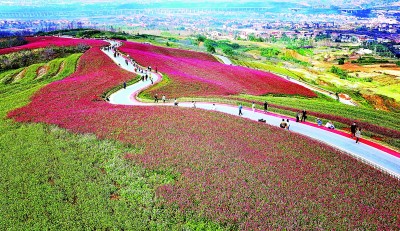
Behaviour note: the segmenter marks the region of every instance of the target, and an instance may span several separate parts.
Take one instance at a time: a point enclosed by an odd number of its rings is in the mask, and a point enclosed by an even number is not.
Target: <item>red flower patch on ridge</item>
[[[157,90],[159,94],[167,95],[171,98],[180,97],[192,97],[230,95],[243,93],[255,95],[274,94],[300,95],[310,97],[314,97],[317,95],[309,89],[286,80],[271,73],[256,70],[238,66],[230,66],[215,61],[215,58],[210,55],[203,53],[167,48],[160,48],[150,45],[127,42],[119,49],[123,52],[128,54],[140,64],[144,66],[149,66],[156,67],[161,72],[166,74],[172,79],[172,83]]]

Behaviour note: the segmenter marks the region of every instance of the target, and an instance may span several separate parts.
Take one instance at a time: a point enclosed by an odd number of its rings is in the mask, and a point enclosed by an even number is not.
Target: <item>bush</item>
[[[0,41],[0,49],[5,48],[13,47],[15,46],[19,46],[29,43],[24,39],[26,38],[20,37],[15,37],[13,38],[7,38],[3,40]]]
[[[281,53],[278,49],[274,48],[262,48],[261,51],[261,56],[266,57],[268,58],[277,56]]]

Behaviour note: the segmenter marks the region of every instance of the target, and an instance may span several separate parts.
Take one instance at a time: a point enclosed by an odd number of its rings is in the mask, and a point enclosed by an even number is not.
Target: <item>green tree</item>
[[[233,53],[234,53],[232,48],[231,47],[227,47],[223,49],[223,53],[229,56],[233,55]]]
[[[200,42],[205,42],[206,38],[204,35],[198,35],[197,37],[197,41]]]
[[[210,45],[207,45],[206,48],[207,48],[207,52],[214,53],[215,53],[215,47]]]

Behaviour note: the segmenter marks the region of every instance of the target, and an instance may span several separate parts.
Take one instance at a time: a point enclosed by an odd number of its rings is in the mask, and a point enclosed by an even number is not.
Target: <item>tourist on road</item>
[[[318,125],[318,126],[322,126],[322,120],[319,118],[317,118],[316,121]]]
[[[264,103],[264,111],[267,112],[268,108],[268,104],[266,100]]]
[[[355,131],[356,143],[359,143],[359,139],[361,138],[361,128],[358,128],[356,132]]]
[[[192,101],[193,107],[194,108],[196,108],[196,101]]]
[[[164,103],[166,102],[166,98],[164,94],[162,97],[163,104]]]
[[[331,129],[335,129],[335,127],[331,121],[328,121],[325,126],[326,128]]]
[[[355,137],[356,129],[357,131],[357,126],[355,122],[352,123],[354,124],[352,124],[350,129],[351,131],[351,136],[352,138]]]
[[[286,128],[287,124],[285,121],[285,119],[282,119],[282,120],[279,126],[282,128]]]
[[[289,130],[290,128],[290,123],[288,118],[286,121],[287,125],[286,123],[286,129]]]
[[[296,115],[296,122],[299,122],[300,120],[300,112],[297,112]]]
[[[304,122],[305,122],[307,118],[307,114],[306,110],[303,110],[302,112],[301,121]]]
[[[212,108],[212,110],[216,110],[216,106],[215,103],[213,103]]]
[[[178,106],[178,103],[176,97],[174,100],[174,106]]]
[[[158,103],[158,94],[156,93],[154,97],[154,103]]]
[[[126,89],[126,85],[127,86],[125,81],[124,80],[123,87],[125,89]]]
[[[255,104],[256,103],[252,102],[252,110],[254,114],[255,112]]]
[[[239,104],[239,116],[242,115],[243,115],[242,110],[243,107],[242,104]]]

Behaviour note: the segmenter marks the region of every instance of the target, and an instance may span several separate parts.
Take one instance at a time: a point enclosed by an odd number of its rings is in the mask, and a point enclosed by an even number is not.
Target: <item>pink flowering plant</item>
[[[231,95],[243,93],[255,95],[272,94],[277,94],[300,95],[310,97],[316,97],[315,93],[310,90],[274,75],[274,74],[247,68],[238,66],[230,66],[217,62],[213,56],[204,53],[175,49],[165,48],[161,48],[147,44],[142,44],[130,42],[126,42],[120,49],[124,53],[128,54],[140,64],[144,66],[148,66],[157,67],[158,71],[166,74],[172,79],[171,83],[157,90],[161,94],[169,95],[171,98],[178,97],[188,97],[211,96]]]

